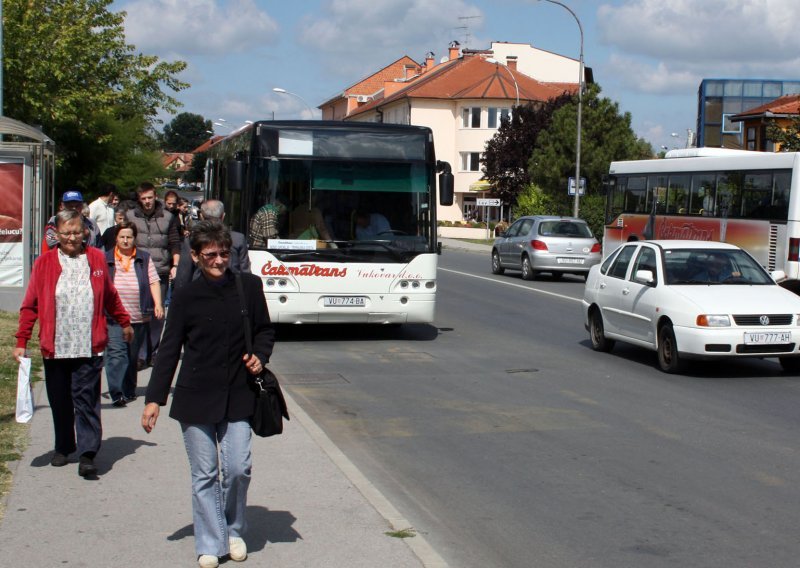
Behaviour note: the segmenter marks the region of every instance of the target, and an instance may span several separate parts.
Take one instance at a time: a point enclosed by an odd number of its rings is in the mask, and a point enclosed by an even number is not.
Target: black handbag
[[[260,437],[266,437],[281,434],[283,430],[283,419],[290,420],[285,400],[277,378],[266,366],[257,377],[250,376],[249,383],[256,393],[254,412],[250,421],[253,432]],[[246,307],[244,293],[240,275],[236,273],[235,278],[244,325],[244,330],[246,349],[249,355],[253,353],[252,336],[248,311]]]

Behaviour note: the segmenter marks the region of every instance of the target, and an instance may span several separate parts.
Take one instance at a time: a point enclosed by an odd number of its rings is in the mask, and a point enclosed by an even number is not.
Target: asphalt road
[[[656,370],[654,353],[619,345],[610,355],[592,352],[580,315],[583,278],[523,282],[517,275],[491,276],[488,256],[447,250],[440,260],[438,315],[434,326],[412,325],[395,328],[325,326],[281,329],[273,363],[297,401],[453,567],[797,567],[800,550],[796,529],[800,520],[800,461],[797,450],[800,379],[783,375],[775,361],[695,365],[687,376],[674,377]]]

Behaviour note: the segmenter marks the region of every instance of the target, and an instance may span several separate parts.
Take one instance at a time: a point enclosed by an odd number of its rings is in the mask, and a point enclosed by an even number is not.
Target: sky
[[[249,120],[320,118],[317,106],[362,79],[405,55],[421,63],[429,50],[440,60],[452,39],[471,49],[488,49],[492,41],[522,43],[577,59],[582,41],[577,20],[563,7],[545,0],[116,0],[110,9],[126,12],[126,38],[139,52],[189,63],[180,78],[192,85],[175,96],[183,103],[182,112],[192,112],[223,125],[213,127],[221,135]],[[684,146],[688,129],[696,130],[697,92],[703,78],[800,79],[800,38],[795,25],[800,19],[800,2],[790,0],[562,0],[575,14],[583,30],[583,55],[604,95],[619,104],[620,111],[630,113],[634,131],[657,149]],[[274,93],[276,86],[292,94]],[[161,119],[167,123],[172,117],[164,114]]]

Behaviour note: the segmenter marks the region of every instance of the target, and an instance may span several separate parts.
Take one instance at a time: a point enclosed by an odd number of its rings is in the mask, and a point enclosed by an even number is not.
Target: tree
[[[767,130],[766,132],[768,139],[780,145],[780,151],[793,152],[800,151],[800,114],[792,117],[788,124],[784,127],[779,126],[774,120],[770,120],[767,124]]]
[[[517,197],[531,182],[527,164],[541,132],[548,127],[553,113],[571,100],[571,95],[565,94],[535,106],[531,104],[514,107],[510,120],[503,120],[495,136],[487,142],[483,160],[483,176],[492,184],[494,196],[499,197],[506,203],[516,203]]]
[[[143,136],[156,122],[159,111],[175,112],[181,104],[164,90],[178,91],[189,86],[176,76],[187,67],[183,61],[163,62],[156,57],[137,53],[134,47],[125,43],[124,12],[114,13],[107,10],[113,0],[3,0],[4,83],[3,88],[4,114],[29,124],[37,125],[57,143],[57,178],[61,184],[83,183],[94,176],[101,165],[94,157],[99,147],[111,143],[111,137],[121,133],[109,127],[117,120],[139,125]]]
[[[587,179],[587,195],[601,193],[603,175],[607,174],[611,161],[650,158],[655,157],[651,145],[645,141],[637,138],[631,127],[631,113],[620,114],[618,103],[599,96],[601,90],[599,85],[593,84],[588,86],[583,101],[581,156],[581,176]],[[577,98],[553,112],[550,127],[541,133],[528,165],[531,179],[553,198],[558,207],[554,214],[572,214],[572,198],[567,193],[568,177],[574,176],[577,117]]]
[[[190,152],[205,142],[209,137],[208,131],[212,130],[212,121],[204,119],[201,115],[185,112],[177,115],[169,124],[164,126],[163,149],[168,152]]]

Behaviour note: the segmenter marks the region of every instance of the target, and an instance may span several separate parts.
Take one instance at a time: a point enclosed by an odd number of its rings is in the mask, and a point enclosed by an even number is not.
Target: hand
[[[250,373],[257,376],[263,371],[263,366],[259,358],[253,354],[249,355],[245,354],[243,357],[244,362],[247,369]]]
[[[177,272],[177,266],[172,266],[170,269],[169,275],[169,279],[172,280],[174,280],[176,276]]]
[[[20,358],[26,356],[26,348],[22,347],[16,347],[13,351],[13,355],[14,359],[18,362],[20,362]]]
[[[134,332],[133,328],[129,324],[129,326],[122,328],[122,331],[123,339],[126,343],[130,343],[133,341],[134,337]]]
[[[155,306],[154,311],[154,317],[157,319],[163,319],[164,315],[164,310],[163,306],[159,304]]]
[[[142,416],[141,421],[142,426],[146,433],[150,433],[155,427],[159,414],[160,408],[157,403],[152,402],[145,405]]]

